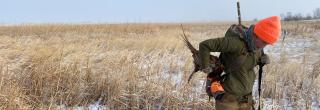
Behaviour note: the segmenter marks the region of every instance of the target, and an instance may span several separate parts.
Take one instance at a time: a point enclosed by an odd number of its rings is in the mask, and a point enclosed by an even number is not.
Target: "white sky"
[[[220,21],[237,21],[236,0],[1,0],[0,5],[0,23],[76,23],[115,23],[138,22],[197,22]],[[273,15],[279,15],[287,12],[307,14],[308,13],[312,15],[315,8],[320,8],[320,0],[240,0],[241,4],[242,18],[245,20],[252,20],[255,18],[259,19]]]

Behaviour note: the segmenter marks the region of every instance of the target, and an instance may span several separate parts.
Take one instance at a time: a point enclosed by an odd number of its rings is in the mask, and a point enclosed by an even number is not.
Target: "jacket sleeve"
[[[210,52],[238,52],[242,51],[244,43],[240,40],[235,38],[225,37],[221,38],[209,39],[208,40],[202,41],[199,45],[199,50],[200,58],[201,64],[202,62],[201,68],[207,68],[209,66],[209,62]]]

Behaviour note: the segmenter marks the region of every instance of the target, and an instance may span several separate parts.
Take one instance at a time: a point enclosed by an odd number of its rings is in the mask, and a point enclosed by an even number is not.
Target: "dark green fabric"
[[[225,91],[238,96],[242,96],[247,94],[251,92],[253,87],[254,81],[256,77],[256,76],[254,72],[254,66],[256,66],[257,59],[261,56],[261,50],[257,50],[256,49],[254,53],[248,53],[246,48],[246,44],[242,38],[240,38],[240,34],[237,31],[231,30],[235,28],[230,28],[225,35],[225,37],[205,40],[199,44],[200,59],[202,63],[201,68],[205,68],[209,66],[209,58],[210,52],[221,52],[219,57],[222,63],[225,67],[225,71],[227,75],[223,83],[223,84]]]

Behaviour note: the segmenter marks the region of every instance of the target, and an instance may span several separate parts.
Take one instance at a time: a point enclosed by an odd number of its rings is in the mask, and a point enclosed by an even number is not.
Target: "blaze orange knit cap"
[[[278,16],[272,16],[261,20],[256,23],[254,28],[254,32],[258,37],[259,38],[267,43],[272,45],[277,41],[280,36],[281,32],[281,28],[280,17]]]

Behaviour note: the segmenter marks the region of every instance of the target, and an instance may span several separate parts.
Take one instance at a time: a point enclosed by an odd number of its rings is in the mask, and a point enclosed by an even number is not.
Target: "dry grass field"
[[[0,25],[0,110],[37,109],[89,109],[93,103],[101,109],[214,109],[214,100],[208,101],[204,88],[205,73],[198,72],[191,82],[187,84],[187,79],[193,68],[191,54],[180,38],[182,32],[179,24],[40,24],[25,24],[21,25]],[[272,57],[272,62],[265,67],[262,96],[262,106],[264,110],[291,109],[314,109],[319,106],[320,96],[319,92],[320,84],[320,59],[320,22],[314,21],[307,22],[284,22],[282,28],[286,30],[284,42],[281,38],[276,45],[266,47],[266,53]],[[205,39],[222,37],[231,23],[204,23],[202,24],[183,24],[190,41],[197,48],[198,43]],[[253,95],[257,98],[256,87]]]

